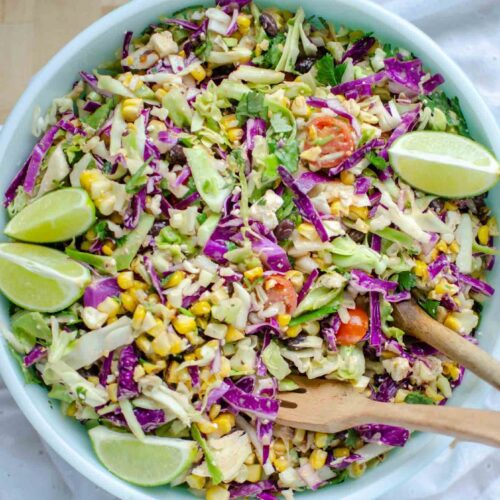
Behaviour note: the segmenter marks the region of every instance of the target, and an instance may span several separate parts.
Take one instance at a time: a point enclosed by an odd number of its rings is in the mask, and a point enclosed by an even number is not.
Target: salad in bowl
[[[408,429],[373,423],[330,435],[277,425],[280,392],[296,390],[291,374],[345,381],[369,398],[403,404],[444,404],[463,378],[463,367],[393,325],[392,304],[414,298],[429,315],[474,343],[483,300],[495,292],[484,278],[495,262],[497,226],[486,203],[486,193],[498,178],[498,164],[489,151],[471,139],[457,99],[442,93],[443,76],[427,72],[421,60],[406,49],[385,44],[373,34],[335,26],[330,21],[247,2],[218,0],[213,8],[190,7],[146,27],[142,33],[127,32],[118,58],[80,76],[66,95],[54,100],[48,112],[34,116],[33,131],[40,139],[7,190],[4,203],[10,217],[4,233],[15,241],[0,244],[0,289],[12,303],[11,326],[2,330],[28,380],[44,385],[65,414],[86,426],[97,456],[110,471],[131,483],[147,486],[184,484],[211,500],[245,497],[293,499],[294,492],[357,478],[410,438]]]

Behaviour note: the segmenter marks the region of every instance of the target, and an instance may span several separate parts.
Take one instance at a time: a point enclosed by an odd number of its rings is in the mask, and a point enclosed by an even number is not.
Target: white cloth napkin
[[[500,1],[494,0],[379,0],[379,4],[411,21],[428,34],[464,69],[488,103],[500,124]],[[0,500],[24,500],[28,498],[36,498],[40,500],[110,500],[114,498],[94,485],[67,464],[46,446],[22,414],[0,380]],[[384,498],[398,498],[404,500],[453,500],[457,498],[489,500],[500,500],[500,452],[485,446],[468,443],[460,443],[453,448],[448,449],[409,481],[388,493]],[[485,404],[488,408],[500,410],[500,394],[491,392]]]

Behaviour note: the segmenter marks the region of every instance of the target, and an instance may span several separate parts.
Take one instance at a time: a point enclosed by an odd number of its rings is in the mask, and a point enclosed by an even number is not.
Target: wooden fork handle
[[[430,345],[453,360],[459,363],[496,388],[500,390],[500,362],[484,351],[461,336],[430,317],[418,306],[412,301],[395,304],[394,313],[396,324],[407,333]]]
[[[396,404],[376,402],[371,402],[365,406],[363,413],[363,423],[380,423],[405,427],[410,429],[444,434],[455,437],[460,440],[477,442],[491,446],[500,447],[500,412],[452,407],[415,404]]]

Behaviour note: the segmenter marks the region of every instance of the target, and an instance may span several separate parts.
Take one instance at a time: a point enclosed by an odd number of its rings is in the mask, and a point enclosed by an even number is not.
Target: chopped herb
[[[426,299],[422,300],[421,299],[418,303],[431,317],[436,318],[437,316],[437,308],[440,303],[438,300]]]
[[[360,436],[358,432],[354,429],[349,429],[347,432],[347,436],[345,440],[345,445],[350,448],[355,448],[360,438]]]
[[[195,55],[200,59],[203,61],[206,61],[212,49],[212,44],[208,39],[207,41],[198,46],[194,51]]]
[[[343,63],[336,65],[331,54],[327,54],[316,62],[317,73],[316,78],[319,83],[325,85],[335,86],[340,84],[341,80],[346,68],[346,63]]]
[[[284,47],[286,36],[282,33],[280,33],[270,40],[269,47],[267,51],[263,54],[253,59],[253,62],[257,65],[266,68],[274,69],[277,66],[282,54]]]
[[[179,307],[178,310],[180,312],[184,315],[186,316],[195,317],[195,316],[192,312],[185,308],[181,307]]]
[[[365,158],[369,161],[372,166],[379,170],[384,170],[387,168],[388,164],[386,160],[373,151],[369,151],[369,152],[365,154]]]
[[[198,224],[202,224],[206,221],[208,217],[206,213],[201,213],[196,217]]]
[[[344,469],[339,471],[335,470],[336,476],[332,479],[328,481],[328,484],[339,484],[345,481],[349,476],[349,472],[347,468]]]
[[[405,398],[404,402],[408,404],[420,404],[433,405],[434,401],[430,398],[419,392],[410,392]]]
[[[9,344],[8,347],[19,366],[21,370],[26,384],[37,384],[42,385],[43,383],[35,370],[34,366],[26,367],[23,362],[23,356],[13,349]]]
[[[251,91],[243,96],[237,107],[236,112],[237,118],[241,126],[249,117],[256,117],[266,119],[267,117],[267,106],[265,106],[263,93]]]
[[[269,147],[269,152],[277,158],[276,169],[278,165],[282,165],[293,174],[298,170],[299,154],[299,149],[297,140],[291,137],[285,142],[284,138],[277,141],[271,139],[268,143]]]
[[[113,165],[111,162],[107,161],[106,161],[103,167],[102,172],[107,175],[111,174],[113,171]]]
[[[93,229],[96,234],[96,236],[99,241],[102,241],[106,239],[108,235],[108,229],[107,222],[103,220],[102,220],[95,224],[95,225]]]
[[[115,243],[117,247],[121,247],[125,245],[127,239],[127,235],[125,235],[121,237],[115,239]]]
[[[451,132],[455,132],[463,136],[470,137],[470,133],[466,122],[460,107],[459,99],[456,97],[450,99],[441,91],[436,91],[431,94],[420,98],[424,105],[430,108],[434,112],[437,108],[445,115],[447,124],[446,131]]]
[[[417,280],[416,275],[409,271],[404,271],[398,274],[398,281],[399,285],[402,290],[410,290],[416,286]]]
[[[86,396],[87,391],[85,388],[81,387],[77,387],[76,390],[76,395],[79,400],[84,401]]]
[[[270,122],[273,129],[275,133],[285,133],[289,132],[293,130],[293,126],[289,122],[287,118],[281,113],[274,113],[271,118]]]
[[[116,107],[118,99],[115,95],[114,97],[110,98],[102,105],[99,108],[89,115],[85,117],[80,117],[80,120],[95,130],[99,129],[104,123],[112,109]]]

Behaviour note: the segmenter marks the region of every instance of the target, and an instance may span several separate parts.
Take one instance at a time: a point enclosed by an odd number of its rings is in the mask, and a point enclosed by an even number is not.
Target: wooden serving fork
[[[281,402],[277,422],[282,425],[314,431],[329,433],[339,432],[362,424],[375,423],[399,426],[412,430],[428,431],[453,436],[461,440],[477,442],[500,448],[500,412],[452,407],[414,404],[399,404],[374,401],[357,392],[349,383],[320,379],[311,379],[301,376],[290,377],[299,387],[296,391],[279,393]]]

